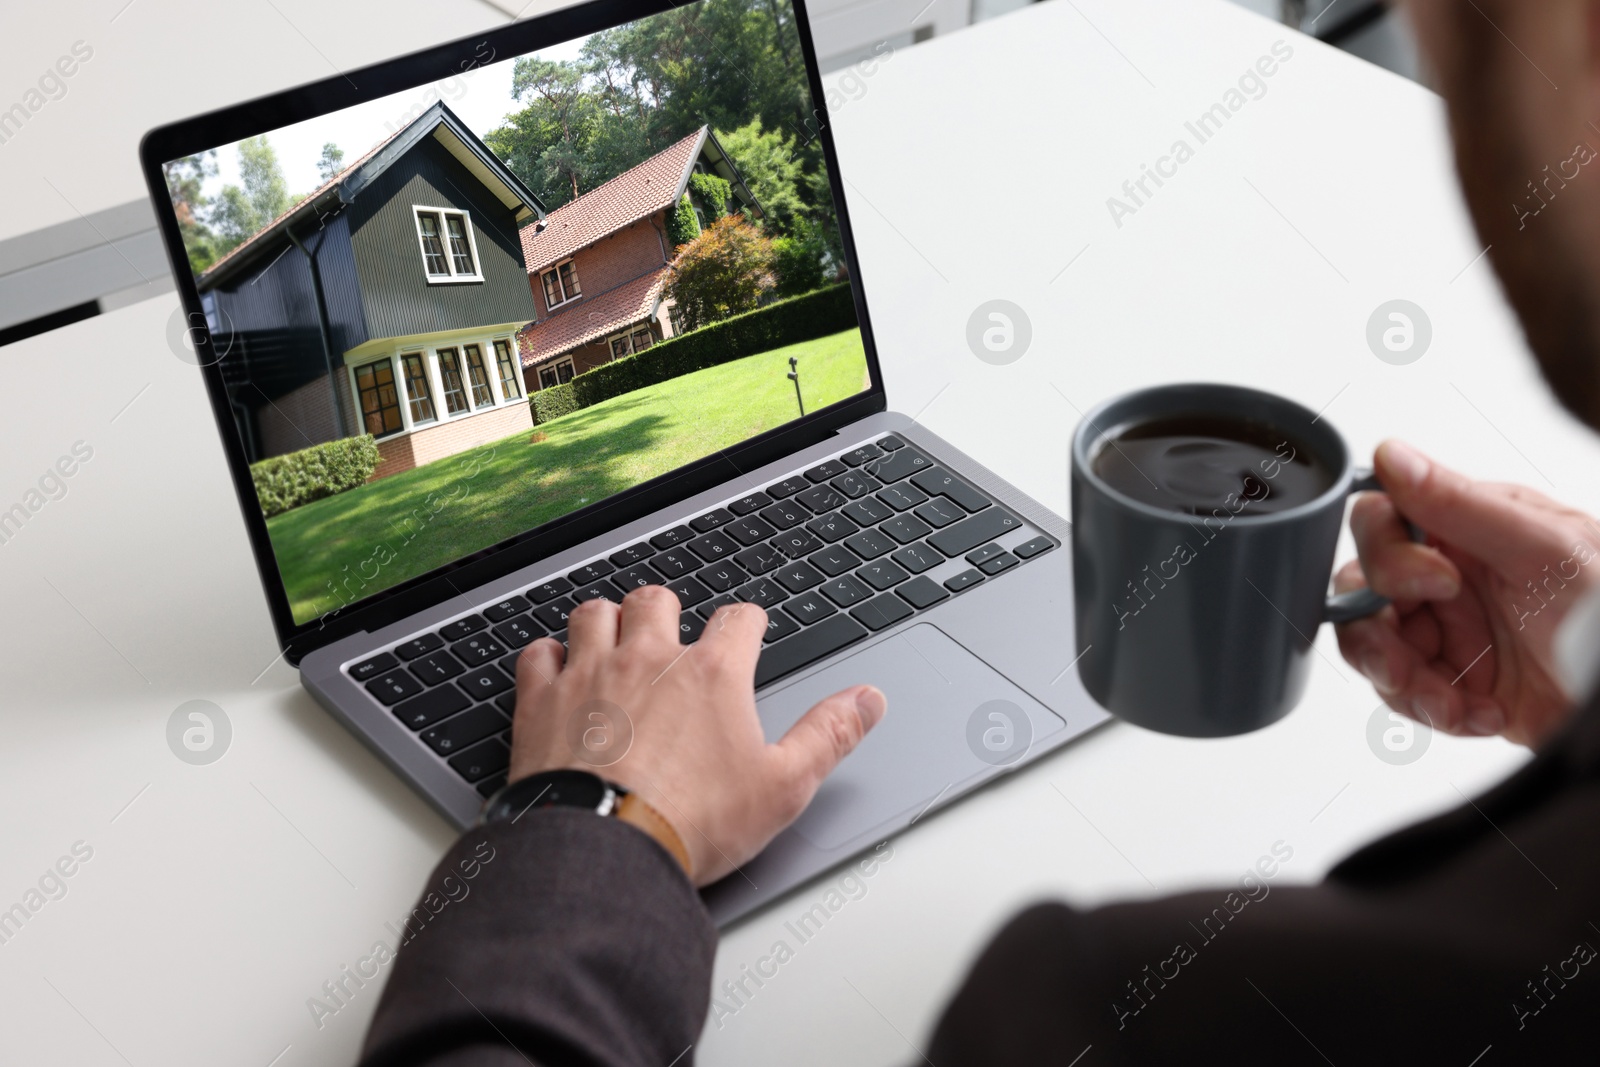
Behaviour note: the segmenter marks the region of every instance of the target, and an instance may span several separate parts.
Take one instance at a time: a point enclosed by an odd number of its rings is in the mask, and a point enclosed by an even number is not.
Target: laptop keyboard
[[[599,597],[619,603],[629,590],[651,583],[670,587],[681,601],[680,640],[687,645],[699,639],[711,614],[724,603],[751,602],[767,610],[769,622],[755,676],[758,689],[1060,546],[1054,538],[1038,532],[915,447],[890,434],[578,567],[345,667],[346,671],[459,775],[487,797],[506,782],[516,663],[522,648],[547,634],[565,642],[567,617],[578,603]]]

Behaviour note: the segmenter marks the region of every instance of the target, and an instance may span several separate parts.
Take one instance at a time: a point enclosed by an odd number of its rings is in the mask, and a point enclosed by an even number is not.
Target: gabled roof
[[[200,290],[211,289],[267,252],[279,252],[281,242],[274,239],[299,222],[342,209],[427,136],[434,137],[513,213],[519,224],[545,215],[543,204],[441,100],[405,126],[385,138],[290,209],[281,214],[211,266],[197,279]]]
[[[759,216],[761,209],[709,127],[703,126],[690,135],[544,216],[541,222],[524,226],[521,231],[524,259],[530,273],[535,273],[632,223],[676,204],[684,193],[697,161],[703,157],[715,173],[729,182]]]
[[[585,295],[579,303],[560,309],[543,320],[526,325],[516,336],[523,366],[531,366],[649,318],[656,307],[671,268],[663,266],[593,297]]]

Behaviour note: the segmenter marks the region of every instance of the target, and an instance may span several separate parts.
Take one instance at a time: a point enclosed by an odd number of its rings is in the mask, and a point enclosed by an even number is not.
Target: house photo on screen
[[[791,6],[766,0],[704,0],[519,57],[484,55],[451,78],[167,163],[165,172],[233,416],[296,622],[310,621],[868,388],[867,367]]]

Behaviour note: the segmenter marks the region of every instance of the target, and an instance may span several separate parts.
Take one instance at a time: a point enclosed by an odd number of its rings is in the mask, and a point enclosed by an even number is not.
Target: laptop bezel
[[[869,373],[870,386],[861,393],[653,479],[305,623],[296,623],[259,504],[209,332],[202,327],[190,333],[280,646],[291,665],[311,651],[355,632],[377,629],[661,509],[827,438],[841,427],[887,408],[887,403],[823,89],[804,0],[791,0],[812,99],[816,137],[820,140]],[[593,0],[158,127],[141,139],[140,159],[187,321],[198,326],[206,320],[166,185],[163,163],[388,95],[456,76],[481,61],[483,47],[508,58],[687,5],[666,0]]]

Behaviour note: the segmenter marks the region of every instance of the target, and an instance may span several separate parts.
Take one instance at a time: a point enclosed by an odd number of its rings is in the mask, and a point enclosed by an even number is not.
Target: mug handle
[[[1329,597],[1325,603],[1324,620],[1337,625],[1357,620],[1374,614],[1389,604],[1390,600],[1368,587]],[[1373,470],[1358,470],[1349,490],[1349,494],[1370,491],[1384,491]],[[1412,540],[1417,543],[1424,543],[1427,535],[1415,523],[1407,523]]]

